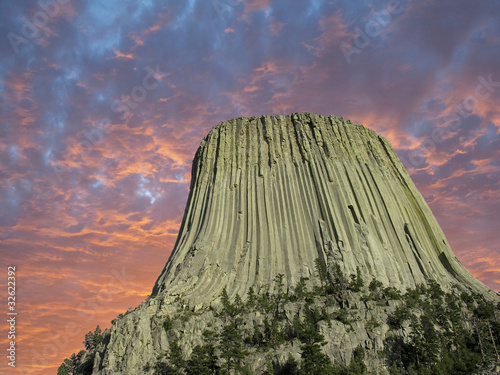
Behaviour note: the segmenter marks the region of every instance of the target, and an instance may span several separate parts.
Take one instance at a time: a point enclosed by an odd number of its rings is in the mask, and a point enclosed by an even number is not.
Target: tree
[[[225,360],[225,364],[226,368],[228,374],[231,374],[232,369],[241,369],[241,362],[245,357],[248,353],[244,350],[243,345],[243,340],[238,331],[238,322],[236,321],[225,326],[222,333],[220,337],[220,341],[221,357]]]
[[[165,320],[163,325],[166,332],[172,329],[173,327],[173,322],[169,315],[167,316]]]
[[[246,307],[250,310],[254,308],[257,300],[253,286],[251,287],[250,287],[247,293]]]
[[[203,333],[204,338],[206,342],[204,346],[206,355],[206,363],[211,373],[212,374],[216,374],[219,372],[219,368],[218,364],[219,358],[216,352],[216,345],[220,336],[214,331],[209,330],[205,330]]]
[[[372,279],[372,280],[370,283],[368,288],[370,292],[371,296],[373,300],[379,300],[381,296],[381,288],[383,285],[383,283],[376,279]]]
[[[181,374],[181,373],[169,364],[165,362],[160,361],[155,364],[154,369],[154,374],[157,375],[176,375]]]
[[[341,307],[344,307],[345,301],[347,297],[347,291],[349,284],[348,280],[345,276],[339,264],[335,264],[333,274],[330,276],[333,281],[333,288],[332,292],[334,293],[336,297],[339,301]]]
[[[244,304],[239,294],[237,293],[235,297],[235,300],[233,304],[233,310],[235,315],[239,315],[239,314],[243,313],[245,305]]]
[[[299,318],[294,319],[293,324],[294,329],[299,339],[303,343],[300,347],[302,351],[301,355],[302,359],[301,374],[308,375],[316,375],[331,374],[333,370],[331,363],[327,355],[322,352],[321,348],[325,343],[324,336],[316,330],[316,325],[321,318],[321,316],[317,310],[307,307],[304,312],[304,319],[301,323]]]
[[[254,345],[259,346],[263,346],[264,342],[264,337],[257,323],[255,323],[253,327],[253,333],[251,339],[251,343]]]
[[[348,370],[348,374],[351,375],[363,375],[367,373],[367,367],[365,363],[364,362],[365,352],[363,347],[362,346],[358,346],[353,352],[353,356],[349,365]]]
[[[297,283],[297,284],[294,289],[294,294],[295,298],[299,301],[304,300],[307,295],[307,290],[306,279],[303,277],[301,277]]]
[[[333,369],[330,361],[327,355],[322,352],[320,343],[316,342],[304,343],[301,347],[302,352],[301,354],[302,360],[301,373],[305,375],[328,375],[332,373]]]
[[[278,274],[275,278],[276,285],[277,289],[277,293],[275,296],[276,305],[275,310],[275,318],[280,319],[284,316],[284,312],[282,311],[281,310],[282,306],[286,303],[287,299],[287,295],[284,291],[284,285],[283,281],[284,277],[284,274]]]
[[[98,324],[93,334],[90,330],[85,336],[85,340],[83,343],[85,347],[86,350],[90,352],[90,351],[94,350],[97,346],[102,340],[103,339],[102,332]]]
[[[179,345],[177,339],[170,344],[170,351],[168,357],[170,364],[173,368],[175,371],[172,373],[179,374],[183,374],[182,370],[184,369],[186,364],[182,354],[182,350]]]
[[[320,280],[321,285],[320,290],[320,294],[326,295],[327,291],[328,280],[328,276],[326,264],[319,258],[318,257],[315,261],[315,265],[316,271]]]
[[[75,364],[71,359],[67,359],[67,357],[63,362],[58,369],[57,375],[69,375],[73,373],[74,373],[75,365]]]
[[[287,361],[281,366],[280,366],[278,370],[273,372],[276,375],[299,375],[299,367],[298,363],[293,356],[289,353],[289,355]]]
[[[357,265],[356,269],[356,273],[355,275],[351,275],[351,281],[349,285],[349,287],[352,291],[356,292],[360,292],[362,287],[364,286],[364,281],[362,278],[360,269]]]
[[[276,318],[272,319],[270,323],[266,316],[264,320],[264,335],[267,345],[272,348],[276,348],[278,344],[282,341],[282,336],[278,326],[278,322]]]
[[[211,370],[211,365],[209,349],[206,345],[202,346],[197,345],[193,350],[190,358],[187,363],[186,373],[189,375],[209,375],[213,373]]]
[[[394,312],[394,313],[388,316],[387,322],[391,329],[395,329],[394,330],[402,328],[402,324],[407,320],[410,318],[410,310],[403,306],[398,306]]]
[[[237,312],[237,307],[230,302],[228,294],[226,288],[224,288],[221,296],[224,312],[232,318],[236,316],[238,311]]]
[[[86,354],[85,350],[81,350],[78,354],[73,353],[69,359],[65,359],[64,361],[58,369],[58,375],[67,375],[72,374],[76,375],[78,370],[78,375],[86,373],[84,367],[83,372],[79,372],[82,370],[81,365],[87,366],[93,361],[94,356],[91,357],[91,362],[87,360],[82,364],[82,357]]]

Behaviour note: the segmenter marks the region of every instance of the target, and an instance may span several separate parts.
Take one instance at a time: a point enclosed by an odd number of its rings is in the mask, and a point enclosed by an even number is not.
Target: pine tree
[[[300,346],[302,351],[301,355],[302,359],[301,373],[305,375],[330,375],[333,371],[331,363],[327,355],[322,352],[320,343],[316,342],[306,343]]]
[[[293,356],[289,353],[289,355],[286,363],[281,366],[277,372],[275,370],[275,375],[299,375],[300,371],[299,370],[299,365],[298,363]]]
[[[219,370],[218,362],[219,358],[216,352],[216,346],[219,339],[219,335],[214,331],[208,330],[204,330],[203,335],[206,343],[204,346],[207,357],[207,364],[212,374],[217,374]]]
[[[257,300],[253,286],[251,287],[250,287],[247,293],[247,295],[246,306],[248,310],[252,310],[255,307],[256,301]]]
[[[316,271],[320,280],[321,286],[320,291],[320,295],[326,295],[328,282],[328,277],[326,265],[321,259],[317,258],[315,261],[315,265]]]
[[[230,302],[227,292],[226,288],[223,289],[221,300],[222,298],[222,303],[224,311],[230,318],[234,317],[237,313],[236,307]]]
[[[307,295],[307,290],[306,279],[303,277],[301,277],[298,282],[294,289],[294,296],[296,300],[300,301],[304,300]]]
[[[232,369],[240,369],[242,361],[248,353],[244,350],[243,345],[243,340],[241,336],[238,331],[238,322],[236,321],[225,326],[221,335],[220,340],[221,357],[225,360],[225,367],[229,375]]]
[[[201,346],[197,345],[193,350],[190,358],[187,363],[186,372],[189,375],[211,375],[212,373],[211,368],[209,348],[206,346]]]
[[[367,367],[363,360],[364,360],[365,354],[363,347],[359,346],[353,351],[353,356],[349,365],[348,370],[348,374],[351,375],[363,375],[367,373]]]
[[[58,369],[57,375],[69,375],[73,373],[74,373],[75,364],[74,363],[71,359],[65,359]]]
[[[356,270],[356,275],[351,275],[351,281],[349,285],[349,287],[352,291],[356,292],[360,292],[362,287],[364,286],[364,282],[362,278],[360,269],[357,265]]]
[[[170,345],[170,351],[168,357],[170,364],[173,368],[175,370],[175,374],[182,374],[186,364],[182,354],[182,350],[179,345],[177,340],[173,341]]]
[[[286,303],[287,299],[287,295],[284,291],[284,285],[283,281],[284,277],[284,274],[278,274],[275,278],[277,292],[275,296],[276,305],[275,310],[275,318],[280,319],[284,316],[284,311],[280,311],[282,310],[282,306]]]
[[[103,339],[102,332],[98,324],[93,334],[90,330],[85,336],[85,340],[83,343],[87,351],[93,351],[102,340]]]

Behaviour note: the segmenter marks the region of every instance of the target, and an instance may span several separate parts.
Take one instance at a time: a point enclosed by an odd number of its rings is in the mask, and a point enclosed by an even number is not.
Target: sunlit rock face
[[[316,258],[325,259],[329,267],[338,262],[345,274],[354,274],[358,266],[365,280],[376,279],[402,290],[433,278],[445,286],[459,282],[486,292],[485,287],[470,275],[454,256],[442,231],[432,213],[412,182],[388,141],[373,131],[338,117],[301,113],[287,116],[240,118],[218,124],[203,140],[193,161],[191,189],[181,229],[172,255],[155,285],[153,294],[163,293],[184,296],[196,304],[210,302],[226,287],[230,295],[245,295],[249,287],[271,285],[277,274],[285,274],[285,286],[294,286],[301,277],[312,277]]]
[[[189,356],[194,346],[203,343],[202,332],[206,329],[221,330],[225,321],[216,313],[224,287],[232,300],[238,294],[245,298],[250,287],[258,294],[275,291],[277,275],[283,274],[284,291],[292,291],[302,277],[308,279],[309,287],[320,284],[315,268],[316,259],[320,259],[331,275],[339,268],[348,277],[358,272],[367,284],[374,279],[402,291],[434,279],[445,290],[471,291],[479,293],[491,300],[498,301],[498,296],[469,274],[453,254],[443,233],[429,208],[419,193],[387,140],[373,131],[338,117],[301,113],[287,116],[240,118],[221,123],[211,130],[202,142],[194,158],[189,198],[176,244],[148,299],[106,331],[93,360],[93,374],[153,374],[152,366],[167,354],[172,340],[178,340],[185,354]],[[398,304],[395,300],[382,304],[372,301],[364,302],[360,295],[351,294],[346,304],[359,317],[348,326],[335,320],[331,326],[318,325],[326,341],[324,351],[334,363],[348,363],[355,348],[360,345],[367,349],[367,363],[372,370],[387,374],[387,364],[382,354],[390,327],[385,323]],[[290,342],[273,354],[286,360],[288,352],[300,359],[300,342]],[[256,375],[263,373],[267,360],[254,352],[247,361]],[[243,324],[248,328],[262,323],[262,313],[245,316]],[[284,310],[290,322],[300,311],[300,304],[288,303]],[[367,321],[381,322],[377,328],[367,329]],[[166,317],[174,317],[172,328],[165,328]],[[326,313],[333,315],[338,307],[328,305]]]

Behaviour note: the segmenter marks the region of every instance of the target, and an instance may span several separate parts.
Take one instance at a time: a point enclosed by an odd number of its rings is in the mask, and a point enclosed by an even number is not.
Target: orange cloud
[[[130,53],[131,54],[126,54],[119,52],[121,51],[115,50],[114,53],[117,58],[122,59],[134,59],[135,57],[134,55]]]

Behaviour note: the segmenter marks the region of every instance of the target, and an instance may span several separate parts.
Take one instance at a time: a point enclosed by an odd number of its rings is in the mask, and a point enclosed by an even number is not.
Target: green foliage
[[[409,319],[410,319],[411,314],[409,309],[408,309],[404,306],[398,306],[394,312],[393,314],[389,315],[388,320],[387,322],[391,329],[395,330],[403,328],[402,327],[403,323]]]
[[[308,375],[328,375],[332,373],[333,369],[330,360],[328,356],[321,351],[321,342],[309,342],[304,344],[300,347],[302,351],[301,356],[302,357],[301,374]]]
[[[366,328],[369,330],[373,330],[373,329],[381,326],[381,323],[377,321],[377,320],[372,317],[366,323]]]
[[[255,307],[257,299],[255,293],[253,286],[251,287],[250,287],[247,294],[246,307],[249,310],[253,309]]]
[[[299,368],[299,364],[291,354],[289,352],[289,355],[287,361],[282,366],[278,366],[276,370],[274,370],[274,374],[277,375],[299,375],[300,373]]]
[[[202,346],[198,345],[194,348],[190,358],[187,363],[186,371],[187,375],[209,375],[217,373],[219,368],[217,364],[218,358],[215,352],[215,348],[211,345],[207,344]]]
[[[421,299],[420,298],[423,293],[422,292],[417,286],[415,289],[408,289],[403,297],[407,307],[409,308],[413,308],[420,304],[421,303]]]
[[[434,280],[429,280],[428,282],[427,291],[427,295],[433,300],[441,300],[442,298],[445,294],[438,283]]]
[[[170,344],[170,349],[168,357],[169,363],[173,369],[176,373],[182,373],[182,370],[185,368],[186,364],[182,354],[182,350],[179,345],[177,339]]]
[[[220,357],[225,360],[225,368],[228,374],[231,373],[231,369],[241,369],[241,363],[242,361],[248,353],[243,346],[243,340],[238,330],[238,322],[232,322],[224,327],[220,337],[220,348],[221,352]]]
[[[473,296],[469,293],[465,292],[462,292],[461,297],[462,301],[465,302],[465,303],[469,309],[473,309],[474,307],[474,300]]]
[[[370,292],[370,296],[372,300],[376,300],[374,301],[380,300],[381,296],[381,289],[383,285],[383,283],[376,279],[372,279],[372,281],[370,283],[368,288]]]
[[[301,277],[294,289],[294,298],[298,301],[302,301],[306,298],[308,294],[307,291],[306,278],[302,277]]]
[[[90,374],[91,372],[93,361],[94,356],[90,356],[89,361],[85,361],[85,363],[82,363],[82,358],[85,354],[85,350],[81,350],[78,354],[73,353],[69,359],[65,359],[58,369],[57,375],[65,375],[74,374],[83,375]],[[82,366],[84,367],[83,372],[77,370]],[[90,369],[85,366],[90,364]]]
[[[337,310],[334,315],[334,318],[339,321],[345,325],[351,324],[350,323],[349,314],[347,310],[348,309],[342,308],[338,310]]]
[[[301,352],[302,361],[300,374],[331,374],[333,368],[327,355],[322,352],[321,347],[325,344],[324,337],[316,328],[318,322],[322,320],[323,314],[315,308],[306,307],[304,311],[304,320],[300,322],[300,318],[294,318],[293,324],[293,328],[302,343],[301,347],[302,353]]]
[[[275,278],[275,280],[277,292],[275,295],[275,311],[274,313],[276,318],[280,320],[285,318],[285,314],[283,310],[283,308],[284,304],[288,301],[288,297],[284,290],[284,284],[283,280],[284,278],[284,274],[278,274]]]
[[[276,348],[278,345],[284,341],[281,333],[278,326],[278,322],[276,319],[272,319],[270,323],[266,317],[264,320],[264,338],[267,345],[272,348]]]
[[[315,261],[315,265],[316,271],[320,280],[321,285],[320,292],[326,295],[328,282],[328,277],[326,265],[321,259],[317,258]]]
[[[259,325],[258,324],[254,324],[253,328],[253,332],[251,336],[246,339],[246,342],[252,345],[256,346],[261,347],[265,346],[264,336],[260,329]]]
[[[69,375],[73,373],[74,373],[75,363],[70,359],[65,359],[58,369],[57,374],[58,375]]]
[[[478,302],[477,300],[477,305],[473,312],[476,317],[480,319],[485,320],[493,319],[495,316],[495,308],[493,304],[492,303],[488,303],[482,299],[481,298]]]
[[[332,277],[333,282],[334,286],[334,290],[333,291],[338,294],[340,293],[344,293],[347,289],[349,285],[349,281],[348,280],[345,276],[339,264],[337,262],[334,267],[334,271]]]
[[[274,307],[275,309],[275,304],[271,298],[269,292],[266,292],[258,296],[257,310],[264,312],[267,314],[273,312]]]
[[[229,316],[229,317],[233,317],[236,316],[237,312],[237,307],[232,304],[229,299],[226,288],[224,288],[222,293],[222,297],[221,297],[223,308],[223,312]]]
[[[361,272],[359,267],[356,267],[356,275],[351,275],[351,281],[349,285],[349,288],[354,292],[360,292],[362,288],[364,285],[364,280],[362,279]]]
[[[479,365],[490,359],[497,358],[494,344],[496,336],[492,328],[495,321],[494,305],[485,301],[481,296],[473,295],[464,292],[460,294],[460,299],[455,293],[445,293],[437,282],[429,281],[427,286],[420,284],[415,289],[407,291],[404,297],[405,305],[398,307],[390,317],[388,322],[392,329],[400,326],[402,322],[409,319],[411,331],[408,340],[394,340],[392,344],[387,340],[388,356],[390,364],[390,374],[399,374],[403,373],[421,375],[434,374],[438,375],[455,374],[463,375],[476,373]],[[414,315],[412,311],[419,312]]]
[[[383,283],[376,279],[372,279],[372,280],[369,285],[369,291],[374,292],[380,289],[383,285]]]
[[[367,367],[365,363],[364,362],[365,355],[365,351],[363,347],[362,346],[358,346],[354,351],[348,368],[347,369],[347,374],[350,375],[365,375],[367,372]]]
[[[173,367],[169,364],[165,362],[157,362],[154,367],[154,374],[157,375],[179,375],[183,373]]]
[[[383,293],[386,298],[390,300],[398,300],[402,298],[400,291],[393,287],[386,287],[385,289],[384,287]]]
[[[356,274],[345,277],[339,264],[328,265],[317,259],[315,266],[320,286],[313,289],[306,278],[301,278],[290,294],[286,291],[283,274],[277,275],[270,286],[262,286],[263,292],[256,293],[253,287],[249,289],[245,301],[237,294],[232,303],[225,288],[221,294],[222,310],[211,309],[214,314],[222,319],[223,327],[216,331],[217,324],[203,333],[203,343],[194,347],[189,358],[184,358],[177,340],[171,343],[169,352],[159,355],[156,363],[144,365],[144,371],[157,374],[220,375],[252,374],[246,358],[249,352],[264,356],[267,364],[267,374],[301,374],[364,375],[368,372],[364,361],[365,351],[361,345],[355,349],[349,365],[333,364],[324,352],[325,338],[321,333],[320,327],[331,326],[331,318],[350,326],[356,315],[350,302],[375,300],[388,305],[387,299],[399,300],[398,305],[388,316],[387,323],[393,331],[386,338],[384,352],[390,375],[419,375],[474,374],[483,363],[496,358],[496,352],[500,339],[500,323],[498,319],[500,304],[494,305],[485,300],[482,296],[463,292],[445,293],[437,282],[430,281],[426,284],[420,284],[401,295],[400,291],[392,287],[384,287],[380,281],[373,279],[365,291],[360,269],[356,268]],[[94,358],[86,354],[85,364],[81,364],[82,352],[64,361],[58,369],[58,375],[71,375],[77,371],[86,373],[86,364]],[[289,343],[300,339],[301,360],[296,360],[290,355],[285,363],[273,360],[274,350],[281,351],[285,342]],[[182,307],[180,316],[166,317],[162,325],[166,331],[172,330],[174,319],[179,326],[194,314],[187,304]],[[85,348],[92,353],[103,338],[99,325],[93,333],[89,332],[85,337]],[[372,317],[365,324],[367,331],[385,323],[375,319],[376,315],[367,314]],[[293,302],[292,308],[285,311],[286,302]],[[401,329],[407,323],[409,327],[403,336]],[[289,315],[295,308],[298,312],[293,317]]]
[[[173,322],[169,316],[167,316],[163,324],[165,331],[169,331],[169,330],[173,329]]]
[[[234,300],[233,307],[235,315],[236,316],[242,314],[245,308],[245,305],[242,300],[241,296],[237,293]]]
[[[85,340],[83,343],[85,347],[85,350],[90,351],[88,352],[93,351],[102,340],[103,339],[102,332],[99,326],[98,324],[93,334],[90,330],[85,336]]]

